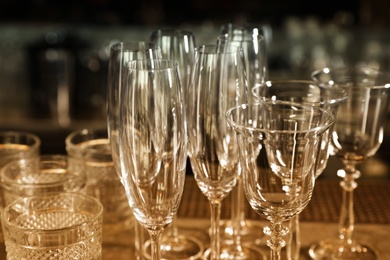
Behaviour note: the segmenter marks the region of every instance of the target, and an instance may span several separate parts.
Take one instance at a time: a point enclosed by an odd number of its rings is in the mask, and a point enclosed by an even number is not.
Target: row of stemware
[[[111,47],[109,77],[108,108],[108,126],[114,160],[135,217],[152,237],[147,244],[138,236],[138,257],[174,259],[179,250],[187,248],[180,258],[241,259],[266,259],[265,254],[254,244],[250,245],[241,232],[246,225],[242,209],[243,188],[252,208],[271,222],[270,227],[265,227],[264,232],[272,237],[266,242],[271,248],[271,259],[278,259],[285,243],[281,237],[289,232],[280,224],[297,216],[310,201],[315,179],[324,170],[329,155],[338,155],[347,167],[339,173],[344,178],[341,183],[346,193],[341,216],[342,224],[340,237],[334,246],[311,247],[310,254],[316,260],[328,255],[342,259],[358,252],[365,252],[364,258],[369,256],[369,248],[361,246],[352,241],[353,220],[352,193],[359,175],[355,166],[376,152],[380,145],[388,104],[388,78],[383,78],[384,73],[368,68],[357,70],[340,69],[335,71],[326,69],[313,74],[313,81],[267,81],[267,67],[265,39],[260,27],[236,27],[224,26],[214,44],[196,47],[193,33],[179,30],[162,30],[152,33],[150,42],[120,43]],[[179,235],[174,218],[183,189],[187,155],[198,187],[210,201],[211,209],[210,248],[206,250],[200,241]],[[232,219],[227,227],[220,222],[221,201],[233,190]],[[300,256],[299,232],[293,232],[288,242],[287,258],[294,259]],[[229,243],[221,243],[220,232],[228,229],[231,235]],[[163,233],[164,228],[171,223],[170,232]],[[143,234],[139,226],[136,234]],[[152,249],[144,250],[148,244]]]

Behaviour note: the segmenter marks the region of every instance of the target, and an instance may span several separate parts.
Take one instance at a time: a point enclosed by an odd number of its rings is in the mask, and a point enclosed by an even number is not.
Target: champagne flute
[[[252,93],[258,101],[267,101],[276,100],[293,102],[325,108],[332,112],[333,116],[336,116],[338,105],[347,98],[347,92],[341,88],[335,87],[331,88],[317,85],[314,81],[304,80],[275,80],[273,81],[268,81],[264,84],[258,85],[252,89]],[[286,247],[287,255],[287,259],[299,259],[301,241],[300,236],[299,213],[295,217],[290,220],[289,227],[289,240]],[[316,178],[322,173],[326,166],[329,156],[328,148],[329,146],[329,132],[331,134],[332,126],[328,131],[324,132],[317,159],[316,172]]]
[[[122,87],[122,80],[125,74],[127,67],[127,62],[138,59],[152,59],[161,58],[161,52],[160,48],[149,42],[137,41],[130,41],[128,42],[120,42],[113,44],[110,48],[108,80],[107,107],[107,119],[108,135],[110,142],[112,153],[112,157],[117,174],[121,178],[119,158],[119,144],[118,131],[119,109],[119,100]],[[143,259],[143,252],[142,245],[144,240],[142,229],[136,222],[135,227],[135,239],[136,259]]]
[[[224,221],[221,226],[224,237],[226,242],[222,251],[224,255],[228,254],[232,259],[259,259],[264,258],[264,254],[258,247],[260,240],[257,232],[261,231],[261,225],[246,221],[245,216],[245,199],[243,190],[241,174],[238,177],[236,187],[232,190],[231,199],[231,217],[230,221]],[[266,63],[265,40],[264,36],[260,33],[257,27],[251,28],[237,27],[231,28],[230,26],[226,33],[218,37],[218,42],[228,42],[232,44],[240,46],[243,50],[247,80],[249,89],[264,82],[266,77]]]
[[[332,87],[337,86],[346,90],[349,96],[339,107],[332,135],[332,146],[334,153],[343,163],[344,167],[336,172],[341,179],[340,184],[343,190],[343,197],[339,225],[339,238],[322,240],[309,246],[309,254],[314,259],[377,259],[377,254],[374,249],[367,245],[361,243],[353,238],[354,223],[353,198],[353,193],[358,184],[356,180],[360,177],[361,173],[356,166],[375,154],[383,140],[384,127],[387,115],[389,102],[390,78],[388,73],[369,68],[326,68],[313,72],[312,76],[319,84]]]
[[[228,108],[246,101],[248,96],[244,66],[243,53],[240,47],[226,43],[227,44],[203,45],[197,48],[195,52],[195,61],[191,76],[191,83],[188,89],[188,111],[192,111],[188,115],[189,156],[192,168],[197,185],[210,202],[211,214],[210,249],[205,253],[205,257],[209,256],[212,260],[221,258],[220,237],[220,223],[221,202],[230,192],[236,184],[239,171],[237,144],[234,130],[226,122],[225,114]]]
[[[270,259],[281,259],[281,248],[285,246],[285,242],[282,237],[288,233],[288,228],[283,226],[283,222],[287,221],[303,210],[310,201],[315,181],[315,172],[317,156],[323,133],[334,123],[334,116],[327,110],[317,107],[301,105],[297,103],[277,101],[265,101],[255,104],[244,104],[228,110],[227,117],[229,124],[237,131],[241,164],[245,194],[251,206],[257,213],[262,215],[270,221],[270,225],[264,228],[264,233],[271,236],[267,243],[271,250]]]
[[[183,92],[184,100],[187,100],[187,91],[189,78],[194,61],[195,37],[191,31],[176,29],[164,29],[153,31],[150,36],[150,41],[156,44],[161,50],[162,58],[177,61],[180,76],[183,87]],[[185,259],[194,259],[198,258],[203,254],[204,246],[195,236],[181,234],[177,224],[177,216],[176,214],[171,224],[166,230],[162,238],[162,257],[168,259],[174,258]],[[146,248],[151,244],[147,241],[145,245]],[[187,159],[187,167],[189,166],[189,162]],[[144,250],[147,252],[150,250]]]
[[[161,259],[160,243],[162,234],[166,226],[170,224],[179,206],[184,186],[187,154],[187,138],[185,122],[185,111],[177,63],[170,60],[138,60],[129,62],[120,100],[119,129],[119,149],[120,153],[121,177],[130,206],[137,221],[148,231],[151,241],[151,256],[153,260]]]

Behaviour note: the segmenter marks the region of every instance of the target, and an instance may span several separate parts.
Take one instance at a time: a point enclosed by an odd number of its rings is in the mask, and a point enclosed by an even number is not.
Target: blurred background
[[[259,0],[126,0],[109,1],[105,0],[1,0],[0,5],[0,130],[25,130],[35,133],[42,138],[42,153],[65,153],[64,142],[65,136],[73,130],[85,127],[106,127],[105,103],[107,79],[109,47],[113,42],[131,40],[148,40],[151,32],[156,29],[177,28],[193,30],[198,45],[214,42],[222,25],[228,23],[242,24],[246,23],[261,24],[267,28],[268,58],[270,78],[308,78],[312,71],[326,66],[363,64],[390,71],[390,0],[336,0],[320,1],[298,0],[294,1],[276,0],[269,1]],[[389,178],[387,162],[390,158],[390,130],[386,130],[387,135],[378,155],[362,167],[369,168],[371,173],[365,176],[375,178]]]

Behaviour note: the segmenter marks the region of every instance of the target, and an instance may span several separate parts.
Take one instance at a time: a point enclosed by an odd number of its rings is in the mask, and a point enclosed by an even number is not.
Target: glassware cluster
[[[41,139],[33,134],[19,131],[0,132],[0,198],[2,230],[0,242],[5,244],[8,259],[70,259],[104,259],[104,247],[116,242],[122,231],[132,229],[132,254],[127,258],[141,260],[179,259],[184,260],[207,259],[214,260],[281,259],[298,260],[304,254],[313,259],[379,259],[374,245],[367,245],[354,238],[354,191],[358,185],[357,180],[362,173],[357,166],[376,154],[383,141],[389,103],[390,73],[367,67],[327,67],[313,72],[304,79],[270,79],[267,56],[270,42],[268,27],[257,24],[224,24],[212,42],[198,44],[193,31],[180,29],[161,29],[152,31],[146,40],[118,41],[109,46],[107,97],[106,106],[107,120],[105,129],[76,129],[65,138],[66,155],[44,155],[40,153]],[[344,166],[336,172],[341,179],[342,197],[338,238],[324,239],[318,233],[318,241],[302,249],[299,216],[311,200],[318,179],[327,166],[330,155],[338,158]],[[206,239],[202,240],[179,225],[178,212],[189,173],[210,205],[210,220]],[[246,204],[266,222],[252,221],[245,217]],[[224,203],[230,203],[230,219],[220,219]]]
[[[161,218],[152,224],[145,221],[156,218],[153,211],[144,209],[149,207],[146,199],[141,203],[138,198],[143,180],[146,168],[156,176],[160,173],[159,146],[160,134],[150,126],[152,122],[156,124],[165,119],[154,113],[149,103],[161,105],[165,102],[172,102],[159,92],[173,82],[156,85],[152,96],[149,89],[156,82],[150,82],[150,75],[160,73],[159,66],[163,60],[143,57],[156,66],[140,79],[131,75],[140,68],[130,68],[135,62],[127,63],[124,71],[114,77],[121,80],[121,90],[115,90],[119,96],[108,101],[119,107],[119,114],[113,116],[121,119],[119,124],[110,128],[120,130],[119,158],[116,162],[121,165],[122,182],[127,192],[130,204],[137,219],[151,234],[151,240],[140,242],[138,256],[155,259],[197,259],[201,250],[203,259],[268,259],[267,254],[258,245],[264,238],[260,233],[261,228],[270,237],[265,244],[271,248],[270,259],[279,259],[283,258],[281,249],[287,245],[286,259],[297,259],[301,256],[299,216],[311,199],[316,179],[326,168],[329,156],[338,155],[347,166],[337,174],[344,178],[341,185],[346,191],[342,213],[341,241],[335,242],[339,246],[336,251],[356,243],[344,233],[352,234],[346,225],[353,223],[352,204],[352,187],[357,186],[355,180],[359,175],[355,167],[356,157],[352,163],[344,157],[353,152],[346,152],[342,140],[350,140],[354,144],[363,137],[373,143],[362,158],[374,155],[383,138],[383,126],[388,105],[388,82],[379,70],[370,69],[370,79],[361,79],[366,83],[350,82],[342,84],[330,77],[318,76],[319,72],[307,75],[308,79],[268,80],[267,27],[250,24],[243,26],[224,24],[213,42],[205,44],[195,45],[195,37],[192,32],[178,29],[152,31],[150,39],[161,52],[161,58],[176,62],[180,89],[177,102],[182,100],[184,124],[188,157],[193,176],[200,190],[209,199],[211,216],[209,248],[207,243],[182,234],[177,227],[174,207],[164,212],[173,218]],[[257,227],[245,219],[242,205],[247,202],[258,213],[271,222],[267,227]],[[309,253],[313,259],[331,259],[336,256],[329,248],[316,250],[313,244]],[[220,220],[222,201],[231,193],[231,220],[225,221]],[[170,227],[160,242],[159,230],[171,223]],[[353,133],[352,127],[346,127],[345,120],[366,134]],[[349,251],[368,251],[354,245]],[[184,248],[192,243],[184,241],[195,241],[193,249]],[[146,177],[158,184],[158,177]],[[353,84],[359,86],[356,91],[349,90]],[[353,115],[360,106],[361,116]],[[176,191],[178,197],[182,191],[181,185]],[[334,75],[341,69],[333,67]],[[349,137],[339,129],[348,130]],[[283,226],[283,221],[289,221],[289,225]],[[286,242],[282,237],[289,233]],[[154,249],[149,254],[149,244]],[[108,119],[113,112],[108,110]],[[337,255],[338,259],[344,259],[342,255]],[[145,148],[147,155],[141,153]]]

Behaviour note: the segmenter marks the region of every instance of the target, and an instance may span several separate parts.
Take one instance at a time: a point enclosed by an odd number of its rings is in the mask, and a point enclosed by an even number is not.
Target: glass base
[[[312,259],[319,260],[340,260],[344,259],[363,260],[374,260],[378,259],[376,251],[371,248],[365,245],[363,245],[355,241],[350,244],[341,243],[341,240],[336,239],[332,240],[326,240],[320,241],[310,246],[309,250],[309,254]]]
[[[161,246],[161,259],[174,259],[187,260],[200,259],[203,253],[204,253],[204,249],[202,244],[199,240],[194,237],[181,235],[176,236],[178,237],[168,236],[162,237]],[[150,253],[151,251],[150,244],[151,240],[147,240],[144,245],[144,257],[147,259],[151,259]]]
[[[264,237],[263,228],[259,223],[250,222],[250,221],[243,220],[241,223],[239,234],[242,242],[256,245],[260,245],[262,237],[263,238]],[[220,226],[221,230],[220,235],[221,233],[221,240],[228,244],[232,238],[233,231],[232,227],[231,222],[230,220],[222,220]]]
[[[219,259],[224,260],[224,259],[239,260],[249,260],[256,259],[258,260],[267,259],[267,257],[265,253],[258,248],[254,246],[251,246],[243,244],[240,248],[235,247],[237,246],[229,245],[222,245],[221,248],[221,254],[219,258]],[[204,254],[203,259],[210,259],[211,248],[210,250],[210,248],[206,250]]]

